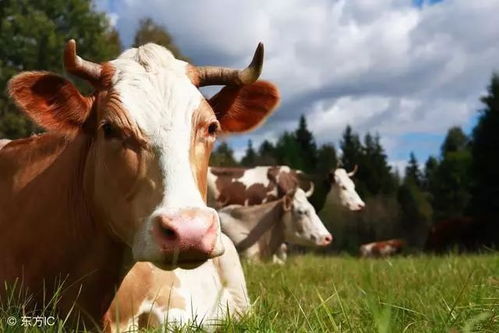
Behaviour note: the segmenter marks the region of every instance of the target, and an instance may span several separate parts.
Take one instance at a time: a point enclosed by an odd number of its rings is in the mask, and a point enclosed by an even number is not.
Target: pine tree
[[[441,154],[444,159],[446,154],[451,153],[467,150],[469,147],[469,139],[464,133],[461,127],[456,126],[449,129],[447,133],[446,137],[441,147]]]
[[[417,187],[421,189],[422,187],[422,176],[420,168],[417,160],[415,154],[411,151],[409,161],[405,171],[405,182],[410,182],[417,186]]]
[[[251,140],[248,140],[248,144],[247,149],[245,155],[242,159],[240,164],[246,167],[252,167],[256,166],[257,159],[257,155],[254,149],[253,150],[253,145]]]
[[[325,144],[321,145],[317,152],[317,163],[315,169],[315,173],[319,175],[326,175],[337,166],[338,160],[335,147],[333,144]]]
[[[140,20],[139,27],[136,32],[134,40],[134,47],[138,47],[147,43],[155,43],[163,46],[170,50],[174,56],[178,59],[184,60],[189,62],[189,59],[184,55],[182,53],[175,43],[171,35],[164,26],[158,24],[151,19],[147,17]]]
[[[471,167],[473,186],[472,210],[475,215],[496,215],[499,211],[499,74],[494,74],[488,88],[488,94],[481,99],[485,107],[480,112],[480,116],[477,124],[472,133],[472,167]]]
[[[343,167],[349,170],[353,169],[356,164],[358,164],[361,159],[362,155],[362,145],[359,138],[357,134],[354,133],[350,125],[348,125],[343,133],[342,138],[340,142],[340,147],[342,151],[342,155],[341,159]]]
[[[425,172],[425,188],[429,191],[434,211],[434,217],[437,220],[464,215],[471,198],[470,190],[471,184],[470,172],[471,162],[471,155],[469,147],[469,140],[460,127],[453,127],[448,130],[447,135],[441,147],[441,151],[440,162],[433,158],[428,159]]]
[[[276,150],[272,143],[267,140],[264,140],[260,146],[258,152],[257,161],[257,165],[263,165],[261,166],[272,165],[276,165],[277,163]]]
[[[317,149],[316,145],[315,140],[312,133],[308,129],[306,119],[303,114],[300,118],[298,127],[294,134],[299,147],[301,152],[302,162],[302,170],[306,172],[313,172],[315,168],[317,161]]]
[[[233,155],[234,153],[230,146],[229,146],[227,142],[221,142],[212,154],[209,165],[211,166],[224,167],[232,167],[239,166]]]

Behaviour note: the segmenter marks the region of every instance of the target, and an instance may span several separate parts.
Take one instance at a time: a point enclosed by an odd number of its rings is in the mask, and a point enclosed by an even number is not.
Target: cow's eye
[[[207,128],[208,135],[212,136],[216,136],[218,134],[220,126],[218,121],[212,121],[208,126],[208,130]]]
[[[347,187],[343,185],[340,187],[344,190],[347,190]]]
[[[119,134],[117,128],[112,124],[108,122],[107,122],[103,124],[102,127],[103,132],[106,139],[115,138],[119,136]]]

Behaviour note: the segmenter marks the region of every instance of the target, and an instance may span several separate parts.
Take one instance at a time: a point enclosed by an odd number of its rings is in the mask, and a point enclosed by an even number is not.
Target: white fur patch
[[[233,179],[233,181],[238,181],[245,185],[247,188],[256,183],[261,184],[266,187],[271,183],[268,177],[268,171],[269,167],[265,166],[253,167],[255,168],[248,169],[244,172],[243,176],[238,179]]]
[[[162,200],[150,217],[143,217],[147,220],[136,234],[133,245],[133,250],[135,258],[151,260],[155,258],[159,259],[159,250],[151,238],[150,231],[152,224],[152,218],[166,209],[170,210],[192,207],[206,207],[195,181],[190,159],[190,152],[193,128],[192,123],[194,113],[199,107],[203,97],[187,76],[187,63],[176,59],[167,49],[155,44],[147,44],[138,48],[133,48],[126,51],[118,58],[110,63],[116,68],[113,78],[113,88],[119,95],[125,111],[146,137],[155,153],[161,174],[164,191]]]

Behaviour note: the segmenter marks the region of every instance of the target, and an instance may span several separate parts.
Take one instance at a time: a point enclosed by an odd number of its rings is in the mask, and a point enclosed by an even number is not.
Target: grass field
[[[459,256],[455,255],[438,257],[422,256],[374,260],[364,260],[352,257],[322,257],[311,255],[291,257],[285,266],[266,264],[246,264],[245,268],[250,296],[254,304],[252,313],[237,323],[229,321],[223,323],[219,331],[248,332],[499,332],[499,253],[498,254]],[[65,331],[64,326],[60,321],[51,331]],[[8,327],[2,317],[0,331],[4,332]],[[193,331],[185,327],[173,331]],[[28,332],[40,331],[33,329]]]
[[[236,327],[256,331],[293,332],[329,331],[348,332],[499,332],[499,254],[478,256],[404,257],[382,260],[363,260],[351,257],[328,257],[306,256],[292,257],[283,268],[273,265],[256,265],[246,266],[249,291],[255,302],[254,313]]]

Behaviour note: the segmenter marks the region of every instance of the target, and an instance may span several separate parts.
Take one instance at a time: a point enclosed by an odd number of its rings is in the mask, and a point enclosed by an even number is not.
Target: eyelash
[[[119,134],[116,127],[111,123],[109,122],[104,122],[101,127],[103,131],[104,135],[106,139],[110,139],[119,137]]]
[[[208,125],[207,131],[208,135],[212,136],[216,136],[218,133],[220,129],[220,126],[218,122],[214,121]]]

